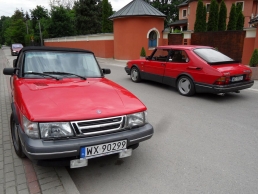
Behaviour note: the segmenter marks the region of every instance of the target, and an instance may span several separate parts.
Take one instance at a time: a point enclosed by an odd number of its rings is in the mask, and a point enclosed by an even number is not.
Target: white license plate
[[[109,143],[97,145],[86,147],[82,147],[81,149],[80,158],[88,158],[86,159],[97,157],[111,154],[121,152],[121,150],[123,150],[127,148],[127,142],[126,140],[122,140],[122,141],[111,142]]]
[[[243,80],[243,76],[238,76],[236,77],[232,77],[231,80],[233,82],[239,81]]]

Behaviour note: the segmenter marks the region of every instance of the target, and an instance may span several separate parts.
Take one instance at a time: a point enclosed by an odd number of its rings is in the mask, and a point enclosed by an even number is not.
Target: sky
[[[50,10],[49,1],[50,0],[0,0],[0,16],[11,16],[13,15],[15,10],[23,8],[24,14],[27,10],[29,14],[31,12],[28,10],[36,8],[37,5],[39,5],[43,6],[49,10]],[[111,4],[114,11],[118,11],[119,10],[133,0],[108,0]]]

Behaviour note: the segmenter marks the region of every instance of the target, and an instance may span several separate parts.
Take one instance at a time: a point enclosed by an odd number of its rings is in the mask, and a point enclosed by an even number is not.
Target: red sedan
[[[234,60],[211,47],[204,46],[184,45],[171,45],[169,46],[160,46],[155,49],[152,54],[144,59],[134,60],[128,61],[125,70],[133,82],[138,82],[142,79],[154,81],[162,83],[176,87],[181,95],[186,96],[190,96],[196,93],[222,93],[235,92],[239,93],[240,90],[252,87],[255,82],[251,80],[252,72],[250,68]]]

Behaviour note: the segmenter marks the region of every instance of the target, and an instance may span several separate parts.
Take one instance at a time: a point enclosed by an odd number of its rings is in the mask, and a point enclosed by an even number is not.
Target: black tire
[[[192,79],[187,76],[183,76],[179,77],[179,78],[177,82],[177,89],[180,94],[184,96],[191,96],[195,94],[195,87],[193,83]]]
[[[130,73],[131,80],[134,82],[140,82],[141,80],[140,72],[138,68],[134,67],[132,67]]]
[[[18,128],[15,122],[15,120],[13,114],[11,114],[10,121],[11,130],[12,140],[14,148],[14,149],[16,153],[20,158],[24,158],[25,156],[25,155],[22,149],[22,145],[20,139],[18,131]]]

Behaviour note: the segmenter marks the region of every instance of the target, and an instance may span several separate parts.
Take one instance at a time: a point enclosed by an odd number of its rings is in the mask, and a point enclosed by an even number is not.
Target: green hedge
[[[254,67],[258,66],[258,49],[255,49],[253,52],[252,56],[250,60],[249,65],[250,67]]]

